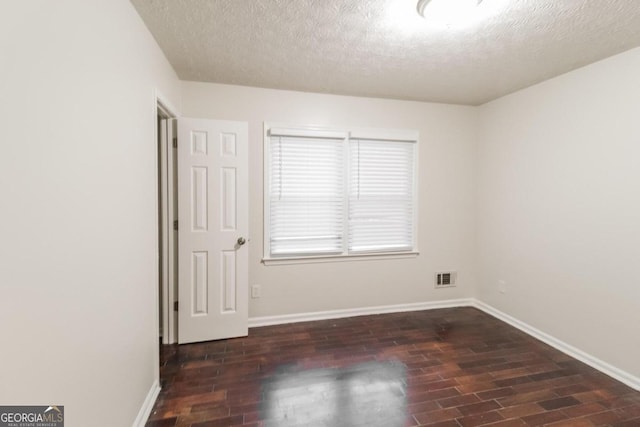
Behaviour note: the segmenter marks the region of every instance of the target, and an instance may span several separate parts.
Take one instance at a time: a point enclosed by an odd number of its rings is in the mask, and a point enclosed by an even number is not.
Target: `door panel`
[[[179,267],[179,343],[214,340],[248,335],[248,247],[243,242],[248,240],[248,123],[184,118],[178,120],[178,169]]]

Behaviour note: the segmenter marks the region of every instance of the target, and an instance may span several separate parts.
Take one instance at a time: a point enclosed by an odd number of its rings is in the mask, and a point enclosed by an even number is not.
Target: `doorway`
[[[176,118],[159,101],[157,105],[158,235],[158,329],[161,345],[214,340],[248,335],[248,244],[248,165],[248,123],[205,119]]]
[[[158,330],[161,344],[169,344],[177,342],[177,317],[173,312],[176,299],[175,286],[177,278],[177,232],[173,226],[177,213],[176,156],[174,144],[175,138],[175,113],[158,99],[156,116],[157,122],[157,186],[158,192],[157,196],[158,244]]]

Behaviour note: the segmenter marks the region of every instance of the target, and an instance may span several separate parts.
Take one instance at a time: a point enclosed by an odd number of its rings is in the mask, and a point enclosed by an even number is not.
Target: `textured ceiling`
[[[416,14],[416,0],[131,0],[182,80],[189,80],[327,93],[477,105],[579,67],[640,45],[640,0],[483,0],[473,21],[448,28],[430,24]]]

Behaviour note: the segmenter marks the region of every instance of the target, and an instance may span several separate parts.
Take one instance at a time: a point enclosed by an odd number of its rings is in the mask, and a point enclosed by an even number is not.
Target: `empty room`
[[[0,118],[2,124],[0,254],[0,427],[193,427],[640,426],[640,0],[7,0],[0,3]]]

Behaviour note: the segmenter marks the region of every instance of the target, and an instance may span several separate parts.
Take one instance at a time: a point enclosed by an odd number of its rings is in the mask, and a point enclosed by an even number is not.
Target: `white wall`
[[[125,0],[45,0],[39,1],[4,1],[0,7],[0,117],[2,132],[0,162],[0,336],[2,340],[0,360],[0,404],[65,404],[66,426],[131,426],[154,381],[157,370],[157,307],[153,297],[157,287],[156,164],[154,88],[158,87],[173,104],[180,102],[178,79],[130,3]]]
[[[480,107],[478,227],[479,299],[521,320],[635,376],[640,378],[640,285],[640,49],[635,49],[540,84]],[[507,281],[507,293],[499,294],[497,281]]]
[[[183,82],[183,116],[247,121],[249,125],[250,162],[250,284],[262,284],[262,297],[250,300],[250,316],[254,317],[441,300],[471,296],[475,285],[475,188],[476,110],[470,107],[304,93],[202,83]],[[419,186],[419,243],[420,255],[416,258],[379,261],[361,261],[295,265],[261,265],[263,254],[263,125],[264,121],[306,125],[418,129],[420,133]],[[433,272],[443,269],[458,270],[458,288],[434,290]]]

